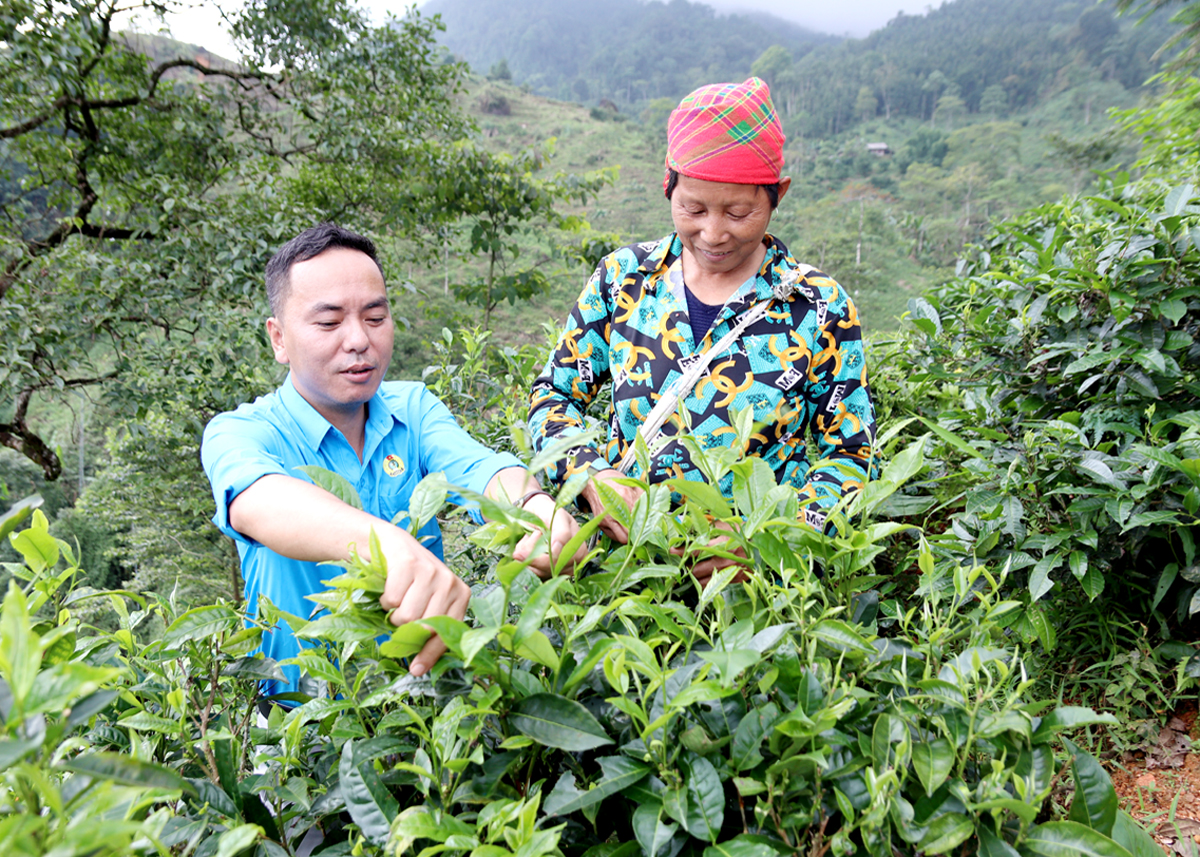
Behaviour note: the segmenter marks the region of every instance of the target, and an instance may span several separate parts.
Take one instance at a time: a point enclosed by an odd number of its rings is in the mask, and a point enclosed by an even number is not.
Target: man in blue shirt
[[[548,552],[542,532],[531,533],[517,545],[515,556],[523,560],[538,552],[530,567],[543,575],[578,528],[573,518],[554,503],[513,455],[491,452],[459,427],[446,407],[418,382],[382,382],[392,355],[394,329],[382,271],[371,240],[331,224],[320,224],[285,244],[267,264],[266,280],[272,315],[265,323],[276,360],[291,370],[279,390],[211,420],[204,433],[202,460],[218,509],[213,521],[238,544],[250,616],[257,615],[260,594],[287,612],[307,617],[314,607],[305,597],[322,590],[331,572],[316,563],[349,558],[351,545],[366,557],[373,529],[387,560],[388,574],[381,603],[395,625],[439,615],[465,616],[470,588],[443,563],[441,535],[435,520],[420,530],[421,541],[388,522],[407,508],[413,489],[426,474],[441,471],[451,484],[522,506],[541,519],[550,535]],[[356,488],[364,508],[359,511],[312,483],[297,467],[314,464],[343,475]],[[285,626],[264,633],[262,649],[267,656],[281,661],[296,655],[301,647]],[[411,674],[426,674],[446,648],[435,635],[411,661]],[[289,681],[268,686],[271,693],[298,689],[299,669],[283,667]]]

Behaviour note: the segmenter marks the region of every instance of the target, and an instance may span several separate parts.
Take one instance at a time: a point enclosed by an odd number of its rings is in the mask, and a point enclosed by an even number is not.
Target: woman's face
[[[685,250],[690,254],[703,273],[717,275],[739,273],[758,264],[757,252],[766,233],[772,212],[769,196],[760,186],[706,181],[680,175],[670,200],[673,223]],[[779,195],[781,200],[790,184],[789,177],[780,180]],[[747,278],[754,272],[744,273]]]

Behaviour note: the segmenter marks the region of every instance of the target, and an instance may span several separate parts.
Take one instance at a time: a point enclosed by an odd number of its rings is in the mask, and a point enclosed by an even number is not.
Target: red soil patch
[[[1195,705],[1190,703],[1187,708],[1179,711],[1157,735],[1147,740],[1141,749],[1127,752],[1110,762],[1108,766],[1121,806],[1148,829],[1167,855],[1200,855],[1200,753],[1191,752],[1192,739],[1200,739],[1200,726]]]

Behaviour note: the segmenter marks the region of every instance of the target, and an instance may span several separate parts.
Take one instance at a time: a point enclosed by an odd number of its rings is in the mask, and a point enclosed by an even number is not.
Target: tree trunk
[[[491,297],[494,280],[495,256],[495,250],[489,254],[489,265],[485,295],[485,330],[491,331],[490,319],[492,308],[492,304]]]
[[[858,233],[856,249],[856,270],[861,269],[861,257],[865,207],[865,199],[860,196],[860,214],[858,228]]]

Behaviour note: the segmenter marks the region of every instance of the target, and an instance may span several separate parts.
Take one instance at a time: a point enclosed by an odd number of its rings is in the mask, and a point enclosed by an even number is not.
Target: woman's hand
[[[604,513],[604,518],[599,528],[615,541],[624,544],[628,543],[629,535],[626,528],[605,511],[606,507],[596,487],[601,482],[607,483],[611,489],[617,493],[628,508],[632,510],[641,496],[645,493],[641,488],[624,485],[614,481],[626,478],[621,472],[613,468],[608,468],[597,473],[590,478],[581,495],[588,504],[594,514]]]
[[[524,562],[534,551],[539,541],[545,539],[545,533],[549,531],[549,550],[532,560],[529,567],[542,579],[550,577],[566,545],[580,530],[575,518],[565,510],[557,507],[554,498],[544,493],[531,498],[523,508],[535,515],[543,522],[543,528],[531,531],[519,541],[514,550],[513,558]],[[583,559],[587,551],[587,544],[582,542],[563,571],[568,574],[573,573],[574,569]]]
[[[743,567],[734,578],[733,582],[743,582],[747,580],[750,568],[744,549],[739,546],[729,551],[738,557],[711,556],[691,564],[690,571],[702,587],[707,586],[716,571],[736,565]],[[678,556],[689,555],[693,557],[702,555],[710,549],[716,547],[724,547],[729,540],[729,536],[720,535],[709,538],[706,545],[694,547],[688,552],[682,547],[671,548],[671,553]],[[714,529],[733,532],[735,527],[723,521],[719,521],[714,524]]]

